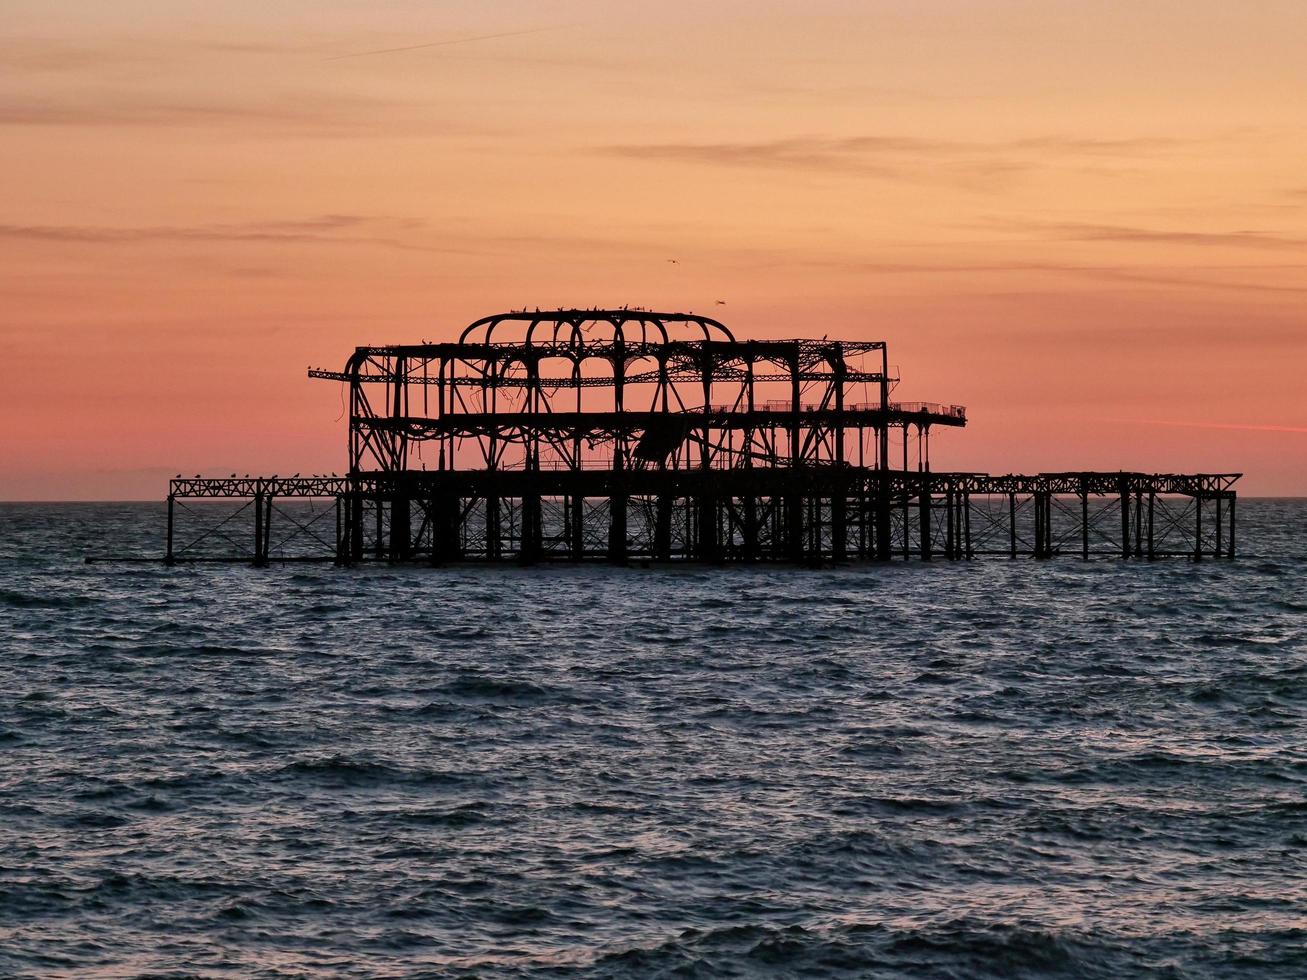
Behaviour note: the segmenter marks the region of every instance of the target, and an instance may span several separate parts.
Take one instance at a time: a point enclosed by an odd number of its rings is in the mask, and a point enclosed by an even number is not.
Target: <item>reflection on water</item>
[[[15,975],[381,976],[427,974],[1031,976],[1302,976],[1307,973],[1307,597],[1307,503],[1245,500],[1240,508],[1243,557],[1231,562],[988,561],[826,569],[389,568],[84,566],[84,552],[159,547],[157,506],[8,506],[0,508],[0,750],[0,974]]]

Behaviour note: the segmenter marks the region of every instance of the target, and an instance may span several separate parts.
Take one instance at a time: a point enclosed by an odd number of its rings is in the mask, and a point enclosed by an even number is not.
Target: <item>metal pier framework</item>
[[[983,556],[1234,557],[1236,474],[1165,475],[1089,472],[997,476],[930,471],[930,429],[966,425],[962,407],[891,401],[896,382],[884,343],[817,340],[737,340],[723,324],[706,317],[632,310],[564,310],[501,314],[474,322],[455,342],[358,348],[342,372],[313,370],[309,375],[349,385],[348,475],[172,480],[169,493],[166,560],[330,560],[338,563],[573,560],[815,563],[899,558],[962,559]]]

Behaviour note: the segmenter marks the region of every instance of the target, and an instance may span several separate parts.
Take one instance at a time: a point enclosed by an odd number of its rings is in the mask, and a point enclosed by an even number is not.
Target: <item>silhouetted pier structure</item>
[[[820,340],[737,340],[723,324],[706,317],[632,310],[562,310],[502,314],[474,322],[455,342],[358,348],[343,371],[310,370],[310,376],[349,384],[348,473],[342,476],[174,479],[170,484],[166,560],[330,560],[338,563],[585,560],[815,563],[903,558],[966,559],[981,556],[1234,557],[1237,474],[1054,473],[1000,476],[930,471],[930,429],[966,425],[961,406],[890,400],[896,381],[885,343]]]

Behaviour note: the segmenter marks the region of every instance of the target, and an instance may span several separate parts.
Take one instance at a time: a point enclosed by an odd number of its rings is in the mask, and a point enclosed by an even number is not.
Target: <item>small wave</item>
[[[97,600],[87,596],[63,596],[55,594],[35,594],[0,588],[0,606],[7,606],[13,608],[25,608],[72,609],[85,607],[93,604]]]
[[[375,786],[380,784],[403,783],[430,785],[454,785],[463,781],[463,777],[457,774],[430,770],[407,769],[387,763],[337,754],[324,757],[297,760],[277,770],[278,775],[307,778],[333,787]]]
[[[437,687],[437,691],[449,697],[468,700],[505,704],[523,705],[540,704],[553,701],[575,701],[574,697],[558,689],[524,680],[492,677],[481,675],[463,675]]]

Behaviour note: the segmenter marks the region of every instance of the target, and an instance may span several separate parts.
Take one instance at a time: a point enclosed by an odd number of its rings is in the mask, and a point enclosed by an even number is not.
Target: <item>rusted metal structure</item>
[[[1234,556],[1236,474],[1070,473],[1012,477],[930,471],[929,439],[932,427],[966,425],[962,407],[891,400],[896,383],[884,342],[821,340],[739,340],[723,324],[707,317],[623,309],[507,313],[475,321],[453,342],[357,348],[343,371],[312,370],[310,376],[348,385],[348,473],[340,477],[173,480],[169,496],[167,561],[237,556],[260,564],[279,559],[329,559],[345,565],[367,561],[570,560],[822,563],[829,561],[1110,554],[1121,557]],[[196,499],[235,499],[239,507],[213,525],[214,511],[193,505]],[[177,537],[180,512],[209,525]]]

